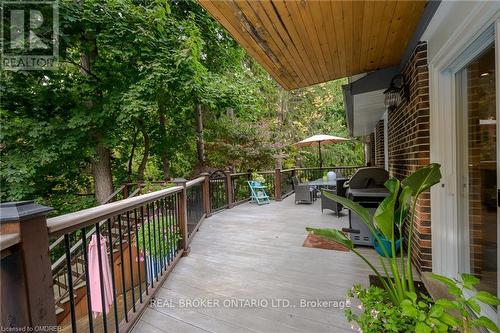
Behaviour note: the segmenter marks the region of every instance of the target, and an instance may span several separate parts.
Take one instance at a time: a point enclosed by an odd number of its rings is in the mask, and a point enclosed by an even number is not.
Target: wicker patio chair
[[[307,184],[303,184],[299,183],[297,177],[293,177],[293,182],[295,194],[295,204],[302,203],[309,203],[309,204],[313,203],[314,199],[314,193],[315,189],[311,186]]]
[[[324,195],[321,195],[321,210],[323,214],[323,210],[328,209],[334,211],[337,215],[337,217],[340,217],[340,213],[343,208],[343,205],[334,201],[330,199]],[[341,196],[345,196],[346,192],[346,188],[344,187],[344,183],[348,180],[346,179],[337,179],[336,182],[336,188],[334,189],[324,189],[321,191],[326,192],[327,192]]]

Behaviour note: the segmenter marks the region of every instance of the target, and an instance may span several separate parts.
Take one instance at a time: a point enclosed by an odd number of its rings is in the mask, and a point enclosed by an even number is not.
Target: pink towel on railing
[[[101,293],[101,288],[99,268],[98,243],[96,235],[94,233],[88,246],[88,257],[89,279],[89,284],[91,299],[91,307],[94,317],[100,314],[105,310],[107,314],[113,302],[112,293],[112,283],[106,243],[107,243],[106,238],[101,235],[100,240],[102,270],[104,298],[104,305],[102,304]]]

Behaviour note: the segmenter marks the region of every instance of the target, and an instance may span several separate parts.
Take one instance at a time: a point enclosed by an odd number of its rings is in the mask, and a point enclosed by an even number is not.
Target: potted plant
[[[381,245],[379,250],[383,253],[379,258],[382,272],[355,248],[353,243],[341,230],[329,229],[307,228],[308,232],[328,238],[341,244],[361,258],[372,270],[378,278],[383,289],[372,287],[364,289],[356,285],[350,295],[355,296],[362,302],[361,306],[364,311],[361,315],[355,315],[351,312],[347,312],[347,318],[358,322],[365,332],[379,332],[379,330],[370,327],[367,323],[366,310],[371,315],[384,313],[392,317],[385,319],[388,323],[385,330],[394,332],[407,331],[407,325],[415,325],[411,331],[424,332],[436,331],[441,332],[452,331],[456,329],[464,329],[462,314],[456,312],[463,296],[458,296],[460,287],[456,286],[448,288],[461,300],[457,300],[452,304],[439,300],[434,302],[428,297],[421,293],[416,292],[411,256],[416,207],[419,196],[441,180],[440,164],[431,164],[416,171],[401,182],[393,177],[384,184],[390,193],[379,206],[372,217],[367,209],[352,200],[326,192],[322,194],[343,205],[359,216],[373,234],[374,241]],[[480,317],[480,308],[471,309],[479,315],[478,321],[468,321],[473,326],[493,327],[498,330],[495,324],[485,317]],[[500,305],[500,301],[495,296],[479,291],[477,300],[491,305]],[[408,238],[406,246],[401,245],[398,253],[396,248],[406,221],[408,230]],[[473,288],[472,277],[467,275],[461,285]],[[451,285],[454,281],[441,276],[433,275]],[[414,308],[424,313],[418,315],[410,308]],[[413,315],[417,318],[406,318]]]
[[[264,184],[266,181],[264,177],[260,174],[256,172],[253,172],[252,175],[252,180],[259,183],[259,185],[262,184]]]
[[[136,240],[131,243],[135,244],[137,242],[139,246],[137,260],[142,262],[146,260],[146,279],[149,284],[155,276],[161,272],[161,266],[162,262],[166,262],[168,257],[174,254],[178,241],[182,239],[180,232],[174,220],[166,216],[157,217],[153,211],[151,218],[141,224],[136,235]]]

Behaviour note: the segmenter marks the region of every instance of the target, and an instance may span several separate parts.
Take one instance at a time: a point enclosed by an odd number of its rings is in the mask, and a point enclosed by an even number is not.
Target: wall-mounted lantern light
[[[390,85],[388,89],[384,91],[385,98],[384,103],[386,107],[397,107],[400,103],[403,98],[407,98],[409,95],[408,91],[408,87],[406,83],[405,78],[402,74],[396,74],[391,80]]]

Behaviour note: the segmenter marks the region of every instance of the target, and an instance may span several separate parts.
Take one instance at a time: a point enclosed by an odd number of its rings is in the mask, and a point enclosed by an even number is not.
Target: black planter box
[[[418,297],[421,294],[431,297],[428,291],[423,282],[419,281],[414,281],[415,287],[415,291]],[[369,275],[369,281],[370,285],[378,287],[382,289],[384,289],[383,283],[380,280],[378,276],[374,275]],[[385,277],[381,277],[385,280],[387,280],[387,278]]]

